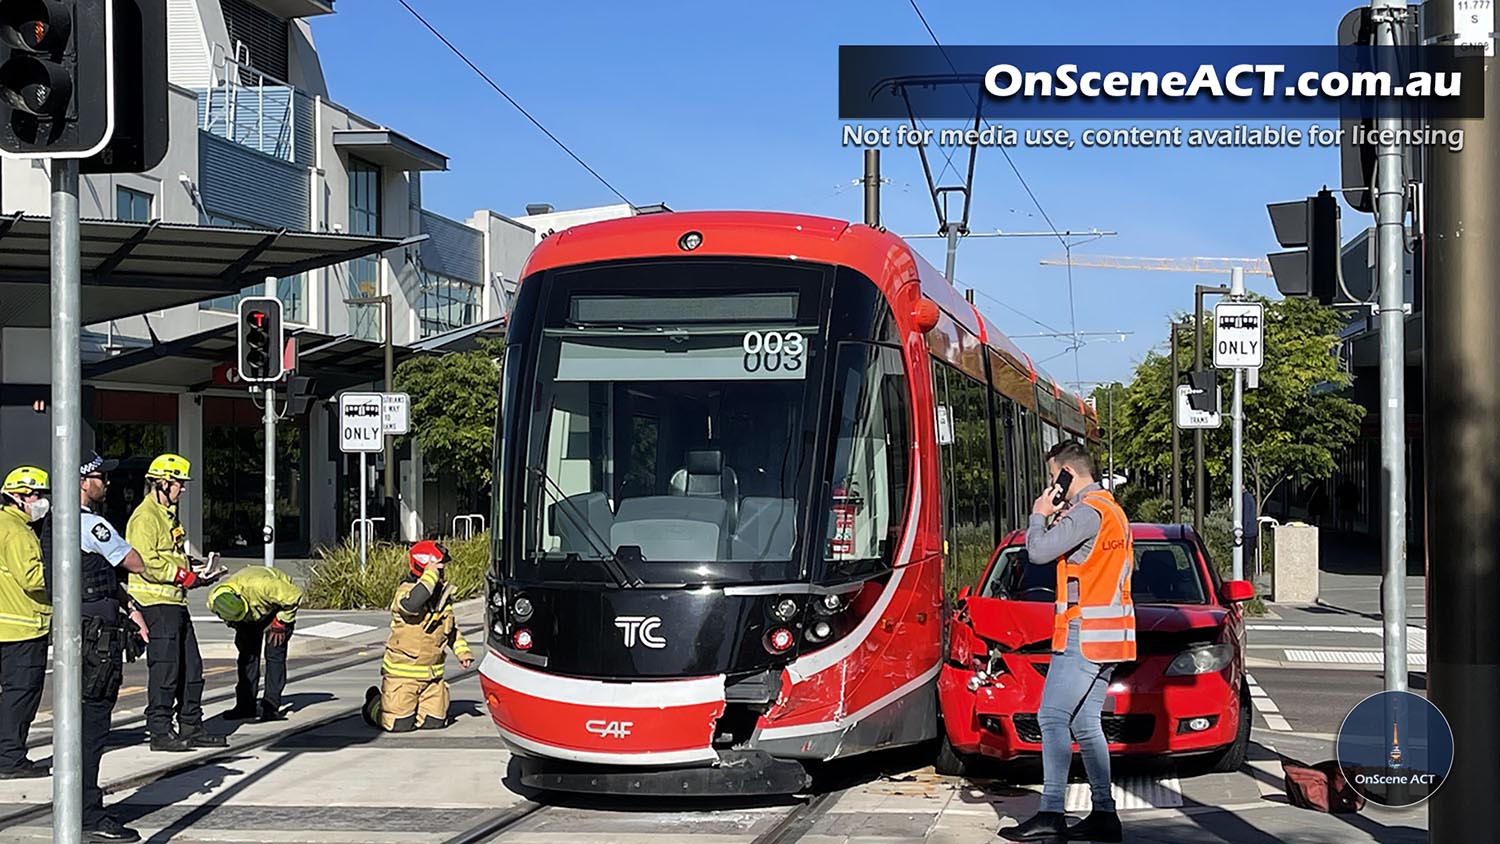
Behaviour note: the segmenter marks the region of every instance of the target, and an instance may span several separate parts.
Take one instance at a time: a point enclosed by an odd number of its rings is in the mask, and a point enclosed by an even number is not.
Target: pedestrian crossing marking
[[[1184,805],[1179,779],[1175,776],[1163,777],[1133,776],[1114,781],[1111,786],[1111,793],[1118,811],[1160,808],[1176,808]],[[1071,812],[1088,812],[1093,804],[1089,783],[1070,783],[1065,798],[1065,810]]]
[[[1382,665],[1384,660],[1383,652],[1371,651],[1301,649],[1284,649],[1285,659],[1290,662],[1368,665]],[[1409,666],[1426,666],[1426,655],[1423,653],[1408,653],[1407,658]]]
[[[338,621],[331,621],[295,631],[296,635],[309,636],[320,638],[341,639],[347,638],[377,629],[375,626]]]

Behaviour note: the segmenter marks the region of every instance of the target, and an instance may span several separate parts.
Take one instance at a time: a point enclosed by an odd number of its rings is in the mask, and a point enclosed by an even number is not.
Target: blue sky
[[[408,0],[516,99],[635,204],[664,202],[675,209],[742,208],[788,210],[861,220],[861,151],[842,145],[836,106],[837,48],[840,44],[931,44],[908,0],[738,3],[602,2],[516,4],[482,0]],[[618,201],[439,43],[394,0],[339,0],[336,14],[312,22],[333,99],[449,155],[450,172],[424,176],[424,204],[460,220],[480,207],[518,215],[529,201],[574,208]],[[1264,204],[1301,197],[1339,180],[1337,150],[1051,150],[1019,148],[1010,155],[1057,228],[1118,230],[1120,236],[1081,246],[1074,255],[1255,257],[1276,249]],[[1338,21],[1355,0],[1269,0],[1265,2],[1007,3],[966,0],[918,0],[943,44],[1331,44]],[[1078,353],[1078,376],[1082,381],[1126,380],[1148,348],[1163,344],[1169,315],[1191,309],[1193,283],[1227,283],[1228,277],[1074,269],[1077,330],[1129,332],[1124,342],[1090,342]],[[957,280],[981,292],[980,307],[1007,333],[1021,335],[1046,331],[1016,310],[1059,330],[1069,330],[1066,271],[1038,263],[1062,252],[1056,239],[967,239],[959,249]],[[1048,228],[998,150],[980,151],[970,225],[976,230],[1038,231]],[[915,149],[892,147],[882,155],[884,224],[897,233],[932,233],[937,225]],[[1067,340],[1021,339],[1020,344],[1060,380],[1075,380]],[[1347,238],[1369,221],[1345,207],[1343,229]],[[913,241],[941,269],[941,241]],[[1269,278],[1248,277],[1250,289],[1275,294]],[[1092,124],[1068,120],[1054,124],[1079,131]]]

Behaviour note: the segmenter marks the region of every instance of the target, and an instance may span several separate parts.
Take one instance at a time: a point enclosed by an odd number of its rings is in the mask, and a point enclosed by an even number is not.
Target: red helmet
[[[424,540],[416,543],[410,548],[409,555],[410,569],[413,575],[420,577],[429,565],[440,561],[446,563],[449,558],[447,550],[433,540]]]

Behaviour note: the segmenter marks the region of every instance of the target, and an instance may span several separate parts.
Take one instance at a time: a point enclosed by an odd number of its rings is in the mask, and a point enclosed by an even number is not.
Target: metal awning
[[[404,240],[370,236],[216,227],[154,221],[147,223],[87,220],[80,224],[82,324],[86,325],[208,300],[237,292],[268,277],[280,278],[417,243],[426,235]],[[45,327],[50,325],[50,218],[20,214],[0,219],[0,327]]]
[[[333,143],[336,149],[354,154],[373,163],[384,167],[407,172],[447,171],[447,157],[390,129],[349,129],[333,131]]]
[[[291,19],[333,14],[334,0],[251,0],[251,2],[265,9],[280,18]]]
[[[224,364],[233,364],[236,355],[237,327],[232,323],[108,358],[83,366],[82,378],[98,387],[114,383],[184,388],[191,392],[217,387],[237,386],[215,380],[215,369]],[[299,355],[298,375],[313,379],[312,394],[327,398],[347,388],[382,380],[384,348],[382,343],[347,336],[335,337],[309,330],[289,332],[298,341]],[[396,345],[392,353],[396,364],[423,352]]]
[[[418,351],[445,352],[463,352],[478,348],[479,340],[504,337],[506,318],[503,316],[427,337],[412,344],[411,348]]]

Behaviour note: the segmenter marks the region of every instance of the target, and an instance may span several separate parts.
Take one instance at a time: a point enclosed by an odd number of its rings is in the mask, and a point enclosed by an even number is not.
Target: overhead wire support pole
[[[1379,320],[1382,493],[1386,517],[1382,521],[1382,613],[1385,691],[1405,691],[1408,678],[1405,591],[1406,569],[1405,560],[1406,522],[1405,329],[1404,284],[1405,250],[1405,168],[1402,149],[1394,143],[1381,143],[1377,148],[1375,176],[1376,248]],[[1405,0],[1374,0],[1371,5],[1378,49],[1395,46],[1395,27],[1403,25],[1408,11]],[[1395,140],[1403,120],[1393,102],[1376,98],[1377,127],[1384,140]]]
[[[1169,338],[1169,354],[1171,365],[1171,382],[1168,395],[1172,450],[1171,492],[1172,518],[1173,523],[1181,523],[1182,471],[1180,433],[1176,417],[1177,407],[1177,387],[1181,379],[1179,360],[1177,349],[1180,323],[1174,320],[1170,323]]]
[[[880,150],[876,148],[869,148],[864,151],[864,218],[865,224],[871,227],[880,227]]]
[[[1194,529],[1202,536],[1206,519],[1206,496],[1207,474],[1204,464],[1205,460],[1203,429],[1194,429],[1194,478],[1193,487],[1194,509]],[[1222,286],[1195,285],[1194,351],[1193,372],[1201,372],[1203,368],[1203,325],[1204,321],[1203,306],[1203,295],[1208,294],[1222,295],[1231,293],[1231,288]]]
[[[52,443],[51,470],[55,485],[52,525],[53,567],[53,613],[51,623],[54,659],[53,686],[53,844],[78,844],[82,837],[82,600],[81,504],[69,480],[77,478],[82,452],[81,424],[80,295],[79,161],[75,159],[53,159],[50,236],[51,267]]]

